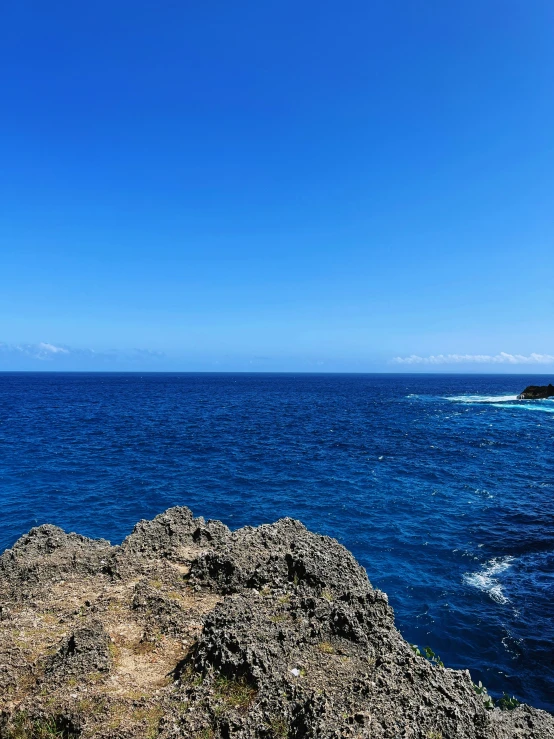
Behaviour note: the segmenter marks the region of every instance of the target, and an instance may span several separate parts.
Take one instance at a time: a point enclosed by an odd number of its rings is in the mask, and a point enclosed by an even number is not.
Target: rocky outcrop
[[[45,676],[68,675],[74,675],[82,678],[89,674],[99,672],[105,672],[109,670],[112,663],[112,657],[110,648],[111,640],[101,621],[93,620],[85,626],[73,630],[63,640],[58,650],[45,661]]]
[[[66,533],[51,525],[34,529],[0,557],[0,739],[47,736],[166,739],[211,739],[233,737],[248,739],[354,738],[413,739],[553,739],[554,717],[522,704],[509,712],[492,707],[486,696],[477,693],[468,672],[447,669],[416,654],[394,626],[393,612],[384,593],[372,587],[364,570],[338,541],[311,533],[300,523],[286,518],[274,524],[231,531],[219,522],[195,519],[187,508],[174,508],[148,522],[142,521],[120,547]]]
[[[550,384],[546,386],[537,386],[531,385],[525,388],[523,392],[517,396],[518,399],[523,400],[548,399],[546,398],[554,397],[554,385]]]

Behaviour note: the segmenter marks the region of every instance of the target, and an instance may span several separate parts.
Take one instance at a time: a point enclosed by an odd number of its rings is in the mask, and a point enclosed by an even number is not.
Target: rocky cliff
[[[509,711],[487,708],[485,697],[476,693],[468,671],[449,670],[418,656],[397,631],[386,595],[372,587],[361,565],[335,540],[311,533],[294,519],[232,532],[220,522],[195,519],[187,508],[173,508],[151,521],[141,521],[120,547],[68,533],[49,525],[33,529],[0,557],[0,739],[63,737],[206,739],[233,737],[272,739],[319,737],[442,739],[553,739],[554,717],[524,705]]]
[[[550,384],[546,386],[533,386],[533,385],[526,387],[524,391],[516,397],[521,400],[532,399],[546,399],[554,396],[554,385]]]

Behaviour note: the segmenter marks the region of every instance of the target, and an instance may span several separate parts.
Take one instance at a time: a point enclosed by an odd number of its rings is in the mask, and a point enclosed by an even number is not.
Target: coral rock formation
[[[363,568],[338,541],[309,532],[301,523],[289,519],[232,532],[220,522],[195,519],[187,508],[173,508],[151,521],[141,521],[121,546],[95,541],[47,525],[34,529],[0,557],[0,739],[63,737],[198,739],[241,737],[245,739],[357,738],[400,739],[553,739],[554,717],[522,704],[510,712],[487,708],[483,696],[476,693],[468,672],[443,668],[416,654],[396,629],[386,595],[372,587]]]

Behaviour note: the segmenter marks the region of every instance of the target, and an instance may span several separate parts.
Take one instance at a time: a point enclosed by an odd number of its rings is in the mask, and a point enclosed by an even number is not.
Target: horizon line
[[[438,371],[414,371],[410,372],[402,371],[334,371],[300,370],[166,370],[72,370],[46,369],[20,370],[0,370],[0,375],[27,374],[58,374],[63,375],[74,374],[123,375],[121,374],[136,375],[197,375],[202,374],[221,375],[225,374],[232,375],[371,375],[414,376],[431,375],[435,376],[442,375],[463,375],[474,376],[478,375],[497,376],[515,376],[536,375],[541,376],[554,375],[554,371],[550,372],[491,372],[483,371],[479,372],[473,371],[460,372]]]

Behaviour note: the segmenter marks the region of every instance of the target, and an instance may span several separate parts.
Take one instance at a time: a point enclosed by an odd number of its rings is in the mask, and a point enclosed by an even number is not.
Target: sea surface
[[[140,518],[151,518],[172,505],[188,505],[196,515],[220,519],[233,528],[270,522],[285,516],[297,517],[313,530],[336,537],[353,552],[366,569],[372,583],[388,593],[401,632],[412,643],[433,648],[447,667],[466,668],[496,696],[505,693],[554,712],[554,401],[516,401],[516,395],[528,384],[545,384],[552,377],[471,375],[105,374],[5,373],[0,374],[0,552],[33,526],[47,522],[90,536],[121,542]]]

